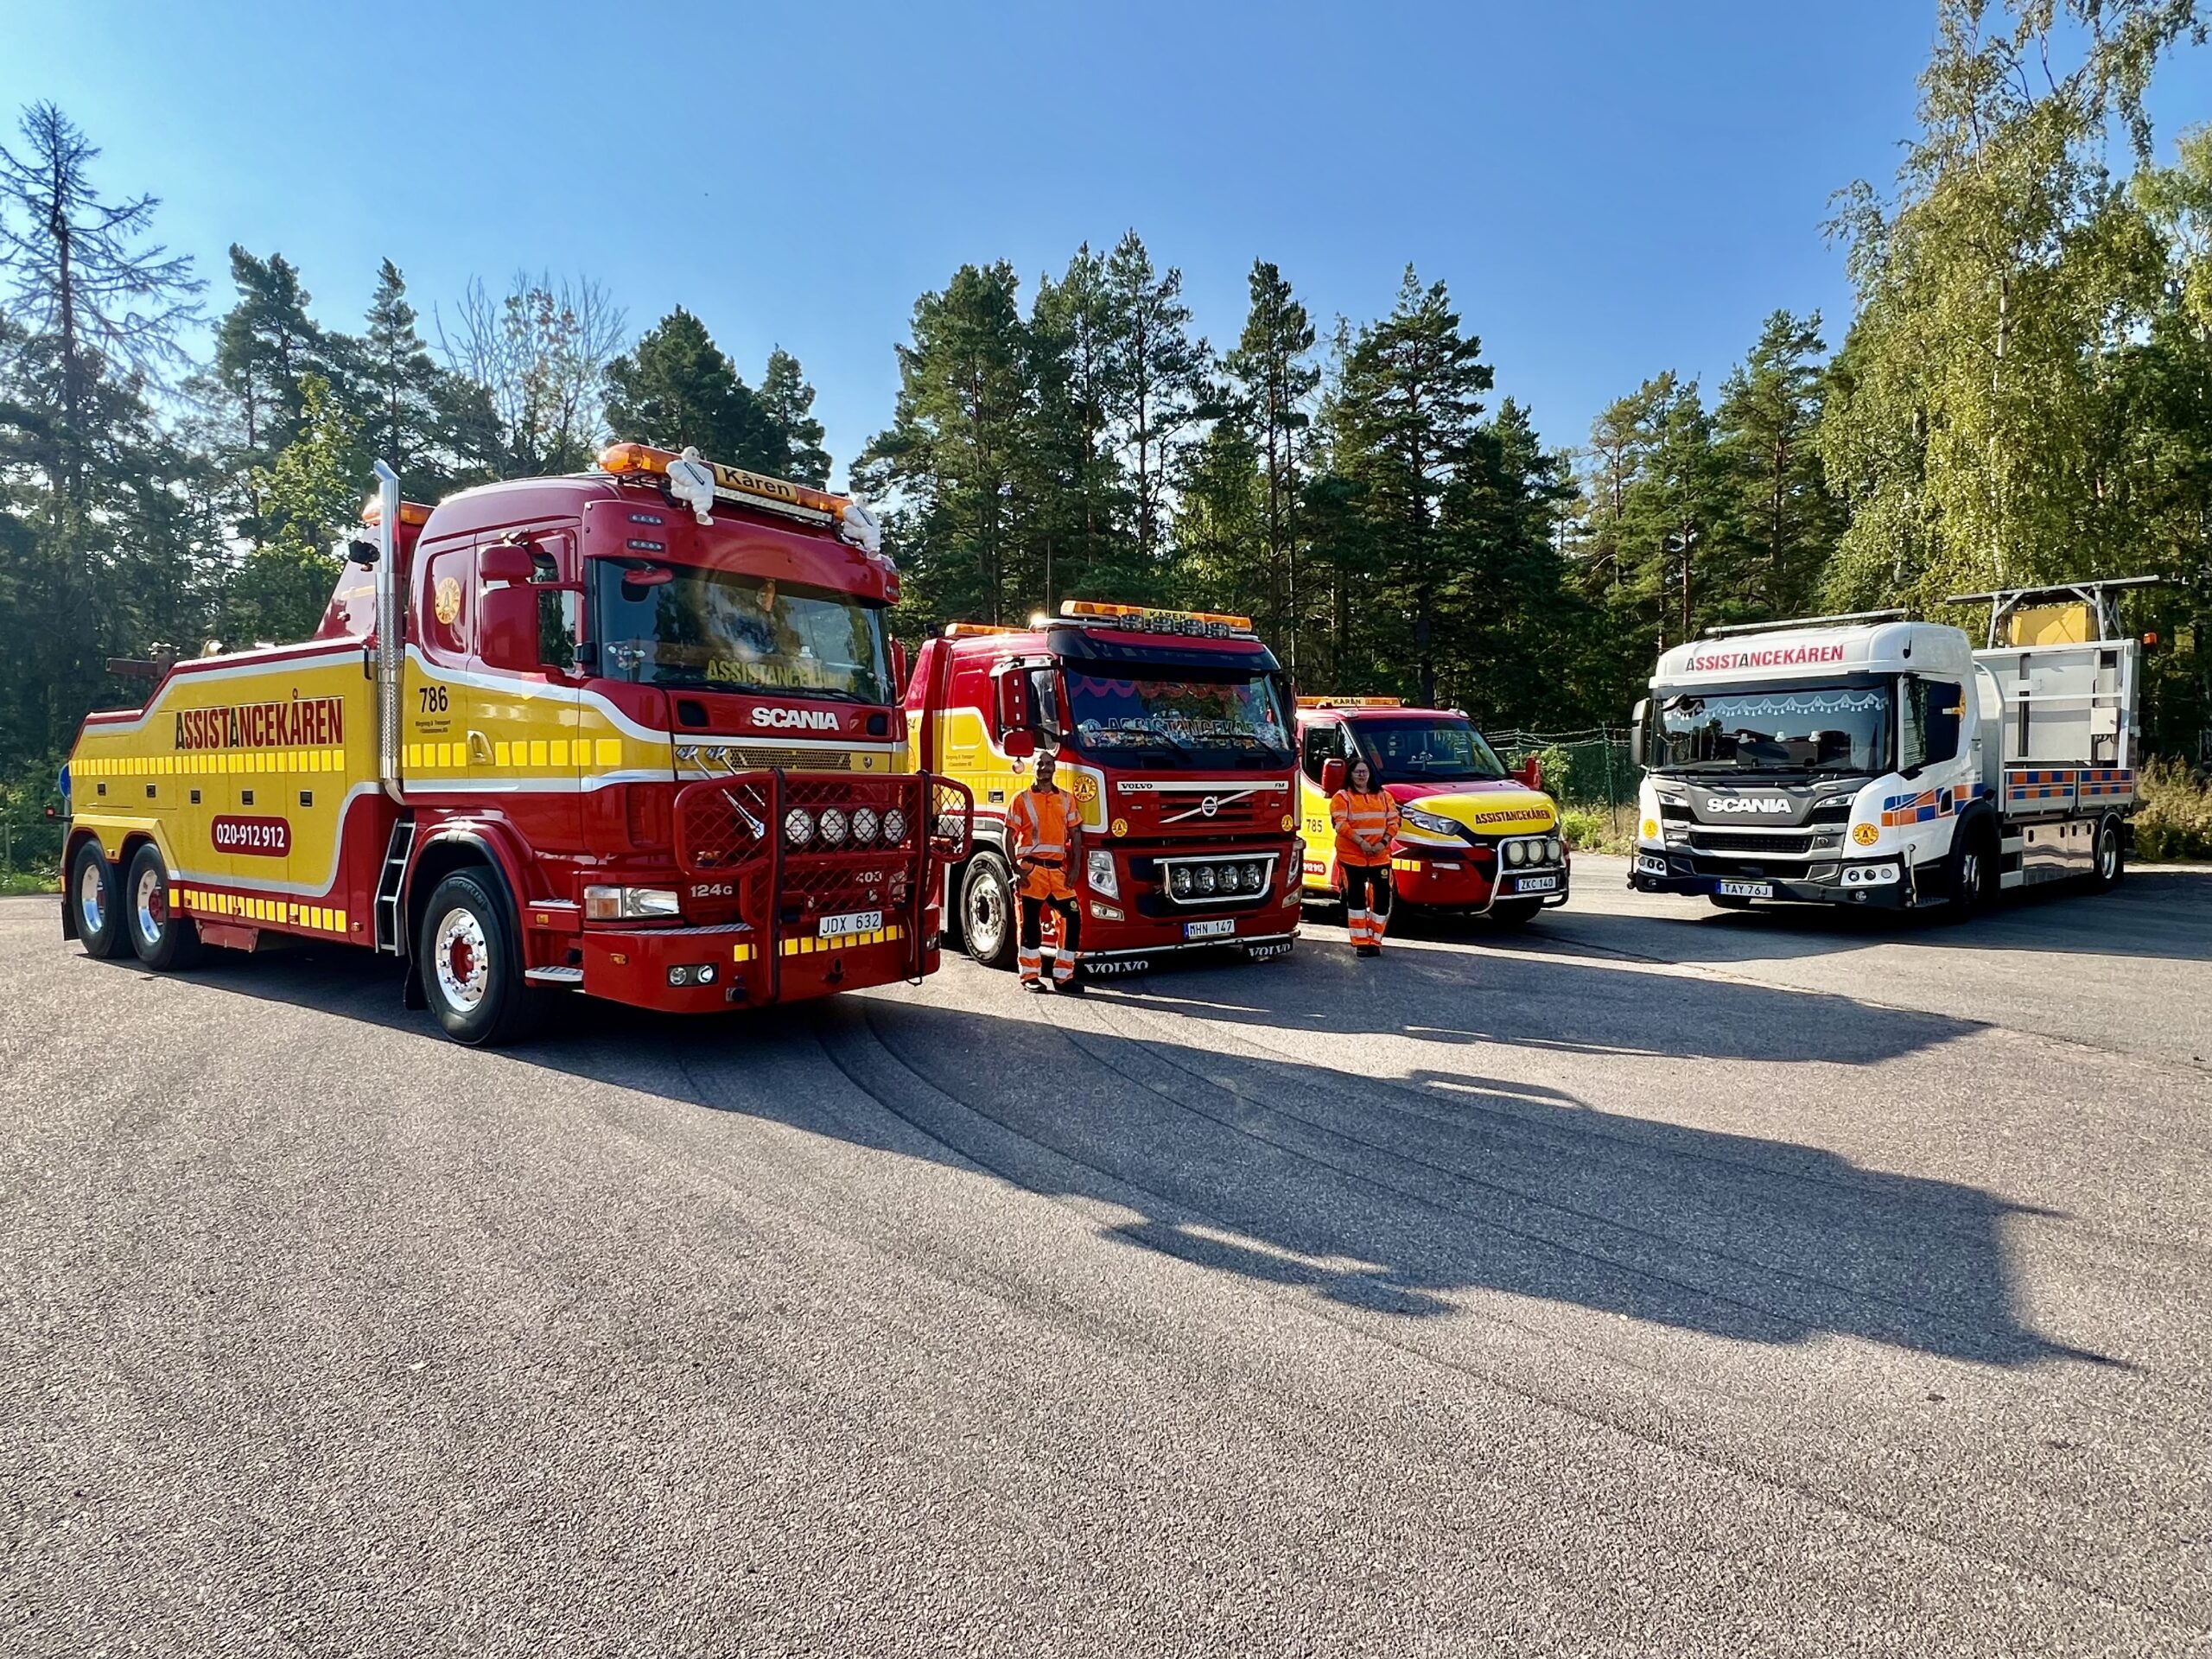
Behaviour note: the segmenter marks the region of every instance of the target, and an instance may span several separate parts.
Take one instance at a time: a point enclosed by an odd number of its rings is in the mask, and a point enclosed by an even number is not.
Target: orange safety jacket
[[[1006,819],[1010,848],[1019,873],[1028,877],[1020,884],[1029,897],[1065,897],[1070,890],[1060,874],[1069,864],[1081,815],[1072,795],[1057,786],[1048,793],[1032,786],[1019,792],[1007,808]]]
[[[1336,849],[1338,864],[1370,867],[1386,865],[1389,860],[1389,847],[1400,827],[1400,811],[1395,800],[1382,790],[1357,794],[1348,788],[1337,792],[1331,801],[1331,817],[1335,830]],[[1363,838],[1370,847],[1359,845]]]

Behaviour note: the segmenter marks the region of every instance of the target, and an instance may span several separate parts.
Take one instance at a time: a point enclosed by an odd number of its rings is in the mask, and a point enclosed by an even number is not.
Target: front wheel
[[[983,850],[970,859],[961,888],[960,922],[965,948],[975,961],[986,967],[1004,969],[1013,966],[1016,952],[1013,886],[1006,864],[995,853]]]
[[[495,1046],[522,1034],[533,1004],[524,980],[513,928],[492,883],[477,871],[467,870],[449,874],[437,884],[423,911],[416,961],[428,1004],[442,1029],[456,1041],[474,1046]]]
[[[151,843],[142,846],[132,861],[124,886],[130,944],[144,966],[157,971],[189,968],[199,959],[203,947],[195,923],[175,911],[165,866],[158,849]]]
[[[2101,821],[2097,832],[2093,864],[2092,881],[2098,890],[2108,890],[2117,886],[2125,874],[2125,851],[2120,823],[2116,818],[2107,817]]]
[[[1975,826],[1963,836],[1952,854],[1948,910],[1950,920],[1961,923],[1986,912],[1997,887],[1996,842],[1985,828]]]
[[[75,906],[74,924],[79,939],[89,957],[111,960],[127,953],[130,948],[124,925],[120,887],[116,872],[96,839],[86,839],[72,861],[68,901]]]

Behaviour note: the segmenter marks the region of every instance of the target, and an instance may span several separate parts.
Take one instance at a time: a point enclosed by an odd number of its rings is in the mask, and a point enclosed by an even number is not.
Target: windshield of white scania
[[[1363,720],[1353,729],[1381,783],[1402,783],[1499,779],[1508,776],[1505,767],[1481,734],[1463,721],[1409,720]]]
[[[1878,773],[1888,770],[1892,723],[1891,696],[1886,686],[1866,684],[1683,692],[1660,699],[1652,732],[1652,764],[1659,768],[1700,772],[1767,772]]]
[[[1287,761],[1290,753],[1289,723],[1277,683],[1267,676],[1230,678],[1180,677],[1121,677],[1070,666],[1063,676],[1075,742],[1086,752],[1103,756],[1152,750],[1171,755],[1228,752]]]
[[[798,692],[807,696],[876,705],[893,700],[881,610],[847,595],[723,571],[676,566],[667,582],[645,586],[631,580],[636,571],[615,561],[596,563],[594,637],[600,643],[601,672],[611,677],[711,690]]]

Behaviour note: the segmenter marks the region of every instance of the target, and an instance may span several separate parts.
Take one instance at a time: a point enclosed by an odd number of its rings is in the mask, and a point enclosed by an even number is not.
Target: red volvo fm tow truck
[[[63,931],[99,957],[134,952],[156,969],[181,966],[206,944],[251,950],[288,941],[343,942],[405,959],[409,989],[456,1039],[486,1044],[512,1034],[538,993],[567,990],[673,1012],[756,1006],[925,975],[937,965],[941,870],[967,850],[966,791],[906,766],[900,653],[883,622],[899,586],[871,518],[855,502],[683,454],[625,442],[587,474],[503,482],[460,493],[433,508],[404,502],[387,467],[319,630],[309,641],[169,664],[143,708],[88,716],[68,766]]]
[[[925,766],[970,791],[976,808],[976,844],[948,888],[963,942],[976,960],[1002,968],[1014,961],[1014,888],[1003,827],[1007,804],[1029,781],[1029,762],[1041,744],[1058,754],[1059,783],[1080,805],[1084,855],[1075,879],[1080,906],[1080,970],[1091,976],[1141,971],[1164,953],[1229,945],[1255,960],[1290,951],[1301,904],[1293,703],[1283,671],[1243,617],[1070,601],[1059,617],[1037,616],[1027,628],[956,622],[921,648],[906,701]]]

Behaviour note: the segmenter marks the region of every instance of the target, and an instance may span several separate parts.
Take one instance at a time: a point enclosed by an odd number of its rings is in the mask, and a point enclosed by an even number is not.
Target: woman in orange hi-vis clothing
[[[1371,766],[1363,755],[1351,760],[1344,786],[1332,798],[1331,810],[1351,939],[1360,957],[1379,957],[1389,901],[1389,849],[1400,825],[1400,813],[1395,801],[1373,783]]]
[[[1017,894],[1020,914],[1018,967],[1024,988],[1038,992],[1049,988],[1041,978],[1041,911],[1049,906],[1060,918],[1050,989],[1072,991],[1079,921],[1078,906],[1067,874],[1079,859],[1080,810],[1071,793],[1055,787],[1056,757],[1048,750],[1036,754],[1033,785],[1017,794],[1007,807],[1006,822],[1010,849],[1021,878]]]

